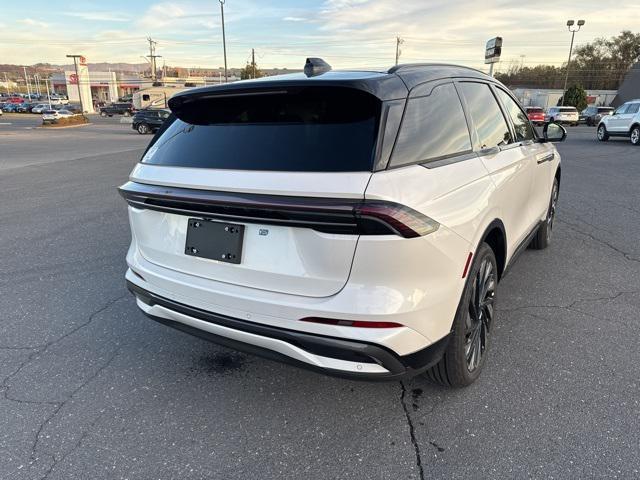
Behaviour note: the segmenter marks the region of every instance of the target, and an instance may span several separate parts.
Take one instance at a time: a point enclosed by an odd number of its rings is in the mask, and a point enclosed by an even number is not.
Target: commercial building
[[[519,88],[512,89],[514,94],[524,106],[533,106],[545,108],[556,106],[563,94],[563,89]],[[608,106],[612,103],[617,94],[617,90],[587,90],[587,102],[589,105]]]

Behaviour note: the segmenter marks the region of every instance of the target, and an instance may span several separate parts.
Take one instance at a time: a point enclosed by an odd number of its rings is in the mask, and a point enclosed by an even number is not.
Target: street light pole
[[[29,96],[29,100],[31,96],[29,81],[26,71],[26,66],[23,66],[24,75],[25,79],[26,86],[27,88],[27,92]]]
[[[73,58],[76,75],[77,86],[79,99],[82,113],[84,114],[85,110],[84,109],[84,105],[82,99],[80,83],[78,64],[78,59],[83,56],[79,55],[66,55],[67,58]]]
[[[222,31],[223,37],[223,43],[224,65],[224,69],[225,83],[229,82],[228,81],[227,65],[226,42],[225,31],[224,10],[224,5],[227,0],[219,0],[221,8]]]
[[[562,106],[566,105],[565,104],[566,98],[566,93],[569,71],[570,64],[575,33],[580,30],[583,25],[585,24],[585,20],[578,20],[577,27],[574,27],[574,20],[567,20],[567,26],[569,30],[572,34],[571,39],[569,55],[567,65],[563,91],[562,98]]]

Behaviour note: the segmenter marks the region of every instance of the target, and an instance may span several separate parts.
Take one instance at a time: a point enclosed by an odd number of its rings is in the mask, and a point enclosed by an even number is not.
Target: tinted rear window
[[[560,107],[558,110],[558,111],[566,113],[572,113],[577,112],[577,109],[573,107]]]
[[[530,113],[543,113],[543,109],[541,108],[527,108],[527,112]]]
[[[257,94],[220,96],[200,99],[189,106],[182,117],[192,123],[177,119],[170,125],[143,158],[144,163],[185,167],[246,170],[293,171],[372,171],[381,101],[368,93],[348,88],[311,87],[267,92]]]

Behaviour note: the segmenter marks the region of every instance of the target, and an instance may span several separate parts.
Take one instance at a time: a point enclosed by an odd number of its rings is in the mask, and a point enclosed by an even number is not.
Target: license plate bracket
[[[241,264],[244,230],[245,226],[236,224],[224,223],[214,221],[195,218],[189,218],[188,220],[185,250],[186,255],[210,259],[228,263],[237,264]]]

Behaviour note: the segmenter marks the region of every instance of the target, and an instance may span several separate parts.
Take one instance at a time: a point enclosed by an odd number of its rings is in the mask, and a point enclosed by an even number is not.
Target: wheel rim
[[[146,133],[147,130],[145,125],[139,125],[138,128],[139,133],[143,133],[142,134]]]
[[[554,184],[553,188],[551,201],[547,218],[547,240],[550,239],[555,217],[556,212],[556,208],[558,196],[558,190],[556,185]]]
[[[603,128],[602,126],[598,128],[598,130],[597,134],[599,139],[602,139],[604,136],[604,126]]]
[[[640,139],[640,129],[636,128],[632,131],[631,137],[631,141],[634,145],[635,144],[639,143]]]
[[[493,263],[488,259],[483,259],[476,275],[473,280],[471,296],[465,326],[465,355],[468,372],[473,372],[478,368],[485,353],[487,344],[487,338],[493,317],[494,309],[496,278]]]

